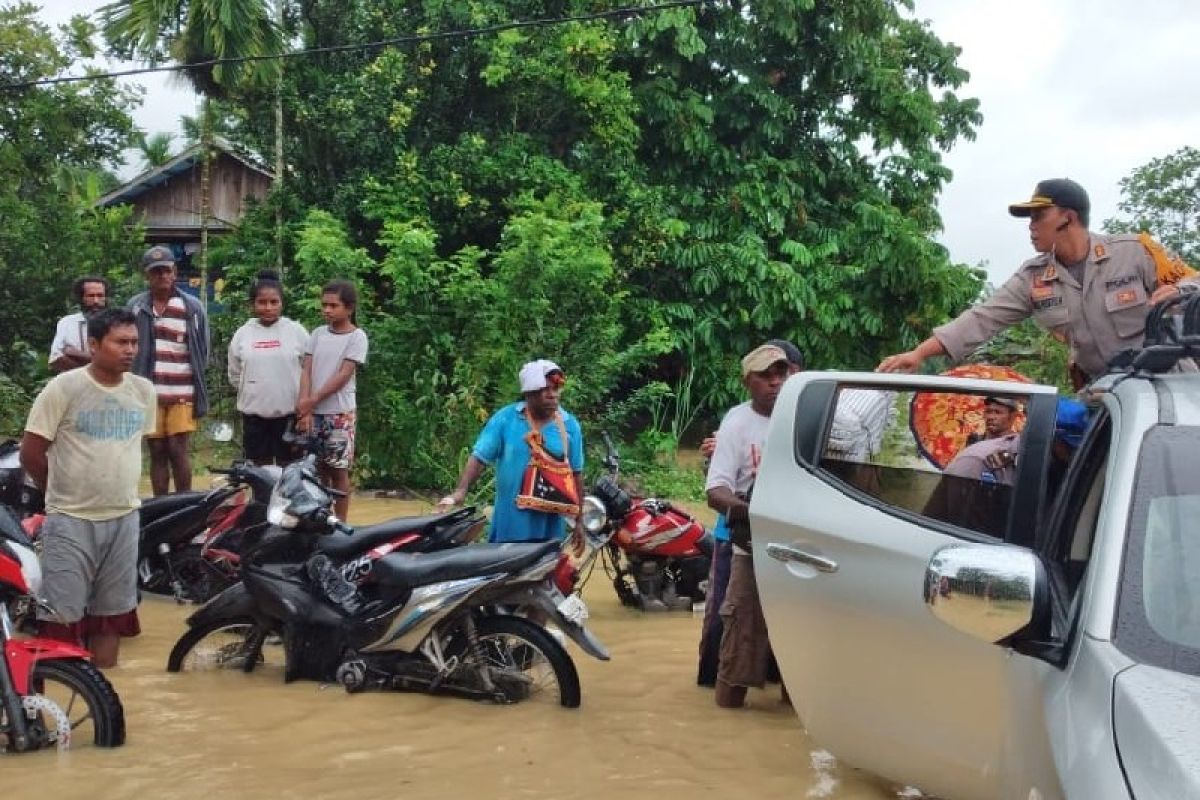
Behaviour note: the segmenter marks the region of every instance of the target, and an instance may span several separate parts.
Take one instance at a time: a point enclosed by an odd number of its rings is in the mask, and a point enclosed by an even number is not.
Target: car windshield
[[[1200,427],[1158,426],[1147,433],[1140,456],[1125,556],[1124,579],[1119,603],[1116,642],[1120,649],[1139,661],[1176,671],[1200,674],[1200,524]]]

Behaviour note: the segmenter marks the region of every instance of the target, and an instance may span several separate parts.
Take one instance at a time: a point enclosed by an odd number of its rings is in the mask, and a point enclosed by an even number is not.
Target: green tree
[[[143,161],[144,168],[148,170],[163,166],[175,156],[172,150],[173,134],[165,132],[159,132],[150,134],[143,134],[138,137],[137,146]]]
[[[90,272],[121,273],[134,259],[141,233],[130,227],[128,211],[95,211],[89,204],[112,184],[111,173],[134,135],[130,112],[140,100],[137,92],[104,78],[90,82],[6,90],[0,111],[0,247],[0,375],[27,393],[45,373],[45,353],[53,334],[53,321],[68,309],[70,284],[78,275]],[[94,27],[79,16],[55,33],[36,19],[37,7],[23,4],[0,8],[0,83],[6,84],[55,77],[95,56]],[[23,416],[23,408],[11,405],[6,412],[17,418]]]
[[[935,201],[949,175],[941,156],[980,122],[977,103],[954,94],[967,80],[954,46],[939,41],[903,0],[769,0],[765,4],[676,9],[618,21],[582,22],[355,52],[333,52],[291,62],[282,78],[287,184],[278,205],[289,208],[285,239],[298,277],[310,274],[309,257],[325,251],[345,254],[372,305],[364,317],[373,342],[387,342],[386,384],[376,383],[380,360],[367,367],[363,390],[376,428],[363,442],[379,474],[428,476],[473,434],[484,411],[511,394],[514,365],[532,356],[562,357],[572,375],[586,374],[586,385],[572,382],[570,404],[591,425],[601,419],[668,428],[678,437],[691,419],[709,420],[740,396],[735,359],[766,337],[796,338],[818,366],[868,366],[883,352],[905,349],[979,296],[983,274],[952,262],[931,237],[940,227]],[[285,38],[304,47],[354,45],[417,31],[443,31],[614,7],[572,0],[551,5],[523,0],[302,0],[285,15]],[[279,128],[269,92],[234,97],[243,141],[267,153]],[[578,281],[584,304],[563,290],[563,280]]]
[[[1121,216],[1104,221],[1104,229],[1110,233],[1149,232],[1193,266],[1200,267],[1200,150],[1187,145],[1166,156],[1154,159],[1135,169],[1119,183],[1123,197],[1118,205]]]
[[[140,57],[154,64],[170,58],[189,66],[184,73],[193,86],[205,99],[201,111],[201,135],[202,153],[199,212],[201,229],[199,268],[202,286],[207,286],[208,243],[213,115],[209,99],[231,96],[238,91],[273,86],[279,74],[279,62],[271,59],[225,63],[221,61],[281,52],[281,38],[272,18],[272,6],[264,0],[164,0],[156,3],[139,0],[116,0],[100,9],[105,35],[114,53],[125,58]],[[206,302],[207,291],[201,291],[201,301]]]

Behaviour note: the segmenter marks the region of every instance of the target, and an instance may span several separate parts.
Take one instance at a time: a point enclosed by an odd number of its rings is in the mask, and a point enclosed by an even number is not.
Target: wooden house
[[[144,225],[146,243],[172,246],[182,275],[195,279],[191,257],[200,249],[201,229],[201,147],[196,143],[165,163],[142,174],[99,199],[96,204],[102,207],[124,204],[133,205],[137,219]],[[223,138],[216,136],[213,147],[215,154],[210,166],[209,236],[219,235],[232,229],[242,217],[250,198],[264,199],[270,190],[274,179],[270,171]]]

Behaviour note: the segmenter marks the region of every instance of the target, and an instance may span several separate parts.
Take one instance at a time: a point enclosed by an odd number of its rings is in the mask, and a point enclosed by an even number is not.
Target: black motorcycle
[[[196,491],[178,492],[145,499],[139,510],[138,584],[142,591],[174,597],[177,602],[203,602],[237,581],[236,554],[241,550],[241,541],[247,534],[266,526],[266,511],[271,492],[281,473],[279,468],[238,460],[226,469],[209,467],[209,471],[221,477],[213,488],[206,492]]]
[[[565,557],[558,543],[474,545],[424,553],[393,552],[374,559],[359,560],[353,580],[346,580],[347,554],[370,551],[370,541],[328,513],[331,491],[319,483],[312,456],[287,467],[272,497],[267,532],[242,556],[241,582],[220,593],[188,619],[189,628],[174,646],[166,666],[170,672],[210,669],[237,669],[247,672],[268,665],[281,666],[285,680],[306,679],[337,682],[350,692],[371,688],[446,692],[505,704],[542,697],[572,708],[580,704],[579,678],[570,656],[556,638],[530,617],[535,610],[597,659],[608,660],[608,654],[583,624],[587,609],[575,595],[564,597],[552,582],[556,568]]]
[[[12,439],[0,442],[0,502],[12,509],[20,518],[44,512],[44,497],[42,492],[26,474],[20,464],[19,455],[20,443]]]

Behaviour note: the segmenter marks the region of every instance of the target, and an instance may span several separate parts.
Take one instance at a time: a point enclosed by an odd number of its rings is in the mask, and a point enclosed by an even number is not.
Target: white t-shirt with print
[[[265,326],[256,318],[250,319],[235,332],[228,349],[228,378],[237,391],[237,408],[241,413],[268,418],[281,418],[293,413],[297,402],[302,360],[310,338],[304,327],[289,318],[282,317],[270,326]]]
[[[141,474],[141,446],[143,435],[155,432],[157,400],[153,385],[145,379],[127,372],[118,386],[110,387],[99,384],[86,367],[65,372],[52,379],[35,399],[24,429],[49,441],[46,510],[94,521],[113,519],[140,507],[138,487]]]

